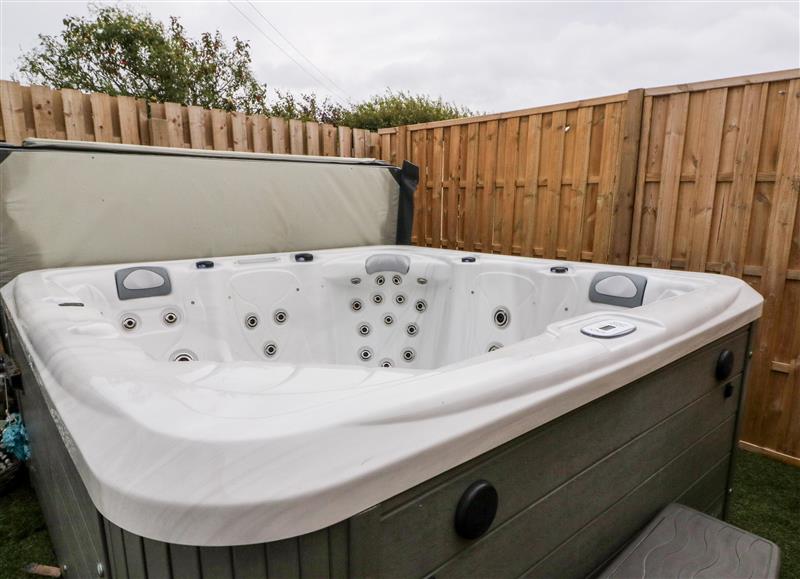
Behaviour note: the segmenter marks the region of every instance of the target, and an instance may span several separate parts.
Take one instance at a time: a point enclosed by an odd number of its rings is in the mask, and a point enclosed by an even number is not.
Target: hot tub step
[[[722,577],[737,578],[741,577],[778,578],[781,556],[778,546],[767,540],[688,507],[673,503],[663,509],[629,545],[600,575],[600,579],[692,577]]]

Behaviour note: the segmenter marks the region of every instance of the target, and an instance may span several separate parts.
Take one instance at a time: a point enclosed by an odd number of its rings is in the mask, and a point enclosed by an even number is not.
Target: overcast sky
[[[255,3],[260,11],[303,55],[299,54],[245,2],[142,2],[121,2],[165,20],[171,15],[179,16],[191,35],[218,28],[226,38],[236,35],[251,42],[255,74],[271,87],[328,94],[332,91],[357,100],[382,91],[387,87],[431,94],[489,113],[621,92],[632,89],[800,67],[800,0],[788,2],[648,3],[337,3]],[[20,52],[37,44],[37,34],[57,34],[65,15],[88,14],[87,2],[12,2],[0,0],[2,45],[0,78],[10,78]],[[270,42],[264,32],[306,68],[307,73]],[[340,88],[335,88],[314,66]]]

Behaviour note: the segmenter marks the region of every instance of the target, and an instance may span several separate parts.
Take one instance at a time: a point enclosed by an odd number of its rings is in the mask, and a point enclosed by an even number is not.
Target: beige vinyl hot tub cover
[[[371,245],[408,243],[416,168],[410,165],[406,171],[375,160],[222,152],[76,142],[29,140],[20,147],[0,147],[0,287],[24,271],[55,267],[164,260]]]

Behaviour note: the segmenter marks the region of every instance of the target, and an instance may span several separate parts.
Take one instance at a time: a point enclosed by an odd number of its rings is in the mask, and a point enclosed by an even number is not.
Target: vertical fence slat
[[[212,143],[213,149],[224,151],[229,149],[228,128],[228,113],[225,111],[215,109],[211,111]]]
[[[642,133],[639,146],[638,161],[631,233],[631,239],[629,245],[629,265],[637,265],[638,261],[644,204],[647,161],[647,154],[649,150],[649,141],[651,129],[653,97],[645,97],[643,106],[642,119]]]
[[[306,142],[305,153],[308,155],[320,155],[320,136],[318,123],[314,122],[308,122],[305,124],[306,136]]]
[[[466,178],[464,194],[464,234],[464,251],[474,251],[475,232],[479,224],[477,217],[478,213],[477,190],[478,152],[479,127],[478,123],[470,123],[467,127],[466,172]]]
[[[197,106],[189,106],[187,109],[189,124],[190,144],[192,149],[206,149],[206,132],[205,121],[206,117],[204,108]]]
[[[448,162],[446,170],[447,187],[446,204],[446,229],[445,233],[448,247],[452,249],[458,249],[459,202],[461,198],[460,174],[461,164],[460,153],[461,155],[462,134],[460,126],[454,126],[450,128],[449,141]]]
[[[557,257],[557,248],[559,213],[561,193],[564,153],[564,143],[566,119],[566,111],[560,110],[552,113],[550,133],[550,142],[551,146],[546,169],[547,183],[543,206],[544,234],[543,257],[553,259]]]
[[[625,112],[622,129],[622,141],[621,145],[617,187],[613,203],[613,215],[611,249],[610,262],[616,264],[627,264],[629,257],[631,232],[632,226],[640,143],[643,115],[644,89],[635,89],[628,92],[625,104]]]
[[[303,130],[303,122],[292,118],[289,122],[289,143],[290,147],[289,152],[292,154],[304,154],[304,150],[305,146]]]
[[[62,89],[62,99],[64,111],[66,136],[68,140],[86,140],[84,128],[85,124],[83,106],[83,94],[79,91],[71,89]]]
[[[729,208],[730,224],[729,235],[724,247],[721,273],[728,275],[741,276],[743,269],[749,225],[755,187],[756,173],[758,165],[758,157],[766,107],[767,84],[745,86],[742,107],[740,132],[736,144],[733,178],[731,189],[731,203]]]
[[[19,145],[26,136],[26,130],[22,94],[19,84],[11,81],[0,81],[0,113],[2,113],[3,123],[6,142]]]
[[[55,126],[55,120],[53,114],[53,91],[47,87],[34,85],[30,87],[34,121],[35,132],[37,138],[46,138],[51,139],[56,137]]]
[[[368,132],[363,129],[354,128],[352,129],[353,137],[353,149],[354,151],[353,156],[362,158],[367,156],[367,148],[366,133]]]
[[[270,137],[271,133],[269,125],[269,118],[263,115],[255,115],[252,120],[253,125],[252,128],[253,150],[254,152],[265,153],[270,151]]]
[[[569,235],[567,250],[567,260],[580,260],[581,256],[585,215],[584,216],[588,182],[589,160],[592,125],[592,107],[581,107],[578,111],[575,126],[575,148],[573,159],[571,193],[568,227]]]
[[[113,142],[113,126],[111,106],[111,98],[108,94],[92,93],[90,97],[95,142]]]
[[[185,147],[182,108],[179,103],[164,103],[165,118],[168,124],[167,128],[168,146],[173,147]]]
[[[278,154],[283,154],[288,153],[287,147],[288,127],[287,121],[282,118],[272,117],[270,120],[272,144],[272,152]]]
[[[614,214],[615,195],[618,185],[618,162],[620,151],[619,143],[621,128],[621,103],[612,103],[605,105],[603,140],[602,146],[600,179],[598,185],[598,192],[596,198],[594,239],[592,253],[592,262],[609,262]]]
[[[247,133],[247,119],[245,113],[231,112],[230,115],[232,142],[232,147],[234,151],[249,151]]]
[[[169,147],[170,136],[169,133],[169,124],[166,119],[154,118],[150,118],[148,123],[151,142],[153,146]]]
[[[704,96],[703,109],[701,117],[701,135],[695,185],[695,196],[691,230],[691,242],[688,260],[688,269],[705,272],[717,180],[720,150],[724,123],[727,88],[721,88],[709,91]]]
[[[524,214],[523,233],[523,238],[521,250],[521,256],[534,256],[535,227],[536,217],[535,213],[538,205],[539,173],[541,154],[542,126],[542,114],[529,116],[528,125],[528,132],[526,136],[526,151],[524,196],[522,209]]]
[[[425,191],[427,187],[427,181],[425,155],[426,147],[424,130],[417,130],[412,132],[412,162],[416,163],[419,168],[419,183],[414,195],[414,216],[413,231],[414,243],[421,245],[425,245],[425,231],[423,226],[425,213]]]
[[[653,258],[652,267],[670,268],[671,264],[672,249],[678,198],[678,191],[686,125],[688,111],[689,93],[678,93],[669,97],[669,103],[662,166],[660,190],[657,211]]]
[[[337,149],[337,134],[336,127],[326,123],[322,125],[322,140],[323,150],[322,152],[324,156],[335,156]]]
[[[487,121],[483,146],[484,150],[483,185],[480,196],[480,251],[487,253],[493,253],[494,209],[497,152],[498,146],[497,140],[499,125],[497,120]]]
[[[444,153],[444,149],[445,145],[444,140],[443,127],[433,129],[433,150],[431,180],[430,203],[428,207],[430,223],[430,244],[434,247],[441,247],[442,219],[442,189]]]
[[[338,155],[346,157],[353,157],[353,140],[352,129],[348,127],[337,127],[338,135]]]
[[[500,222],[500,238],[501,252],[507,254],[512,253],[514,214],[514,209],[516,193],[516,183],[519,142],[519,117],[514,117],[507,120],[504,147],[503,188],[498,210],[498,214]]]
[[[141,144],[139,129],[137,102],[135,98],[126,96],[121,96],[117,98],[120,127],[120,136],[122,144]]]

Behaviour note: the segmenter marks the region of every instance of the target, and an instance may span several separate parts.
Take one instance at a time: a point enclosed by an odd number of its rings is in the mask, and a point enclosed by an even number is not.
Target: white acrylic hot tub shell
[[[329,526],[433,477],[653,371],[754,320],[760,315],[762,298],[743,281],[725,276],[576,263],[571,266],[582,271],[625,271],[697,286],[695,290],[626,310],[612,308],[551,323],[545,332],[497,351],[430,369],[386,369],[349,365],[244,361],[177,363],[155,360],[103,323],[86,323],[83,308],[57,307],[57,303],[76,296],[54,295],[46,280],[55,270],[23,274],[1,289],[9,315],[44,390],[53,417],[99,512],[132,533],[167,542],[211,546],[267,542],[303,534]],[[420,248],[381,247],[314,252],[317,261],[389,251],[459,262],[464,253]],[[584,325],[611,317],[636,323],[635,333],[611,340],[592,339],[579,331]],[[501,256],[480,256],[482,263],[532,264],[549,269],[553,262]],[[236,257],[216,260],[220,267],[235,267]],[[74,270],[113,272],[124,265]],[[160,264],[167,267],[194,262],[173,262]]]

